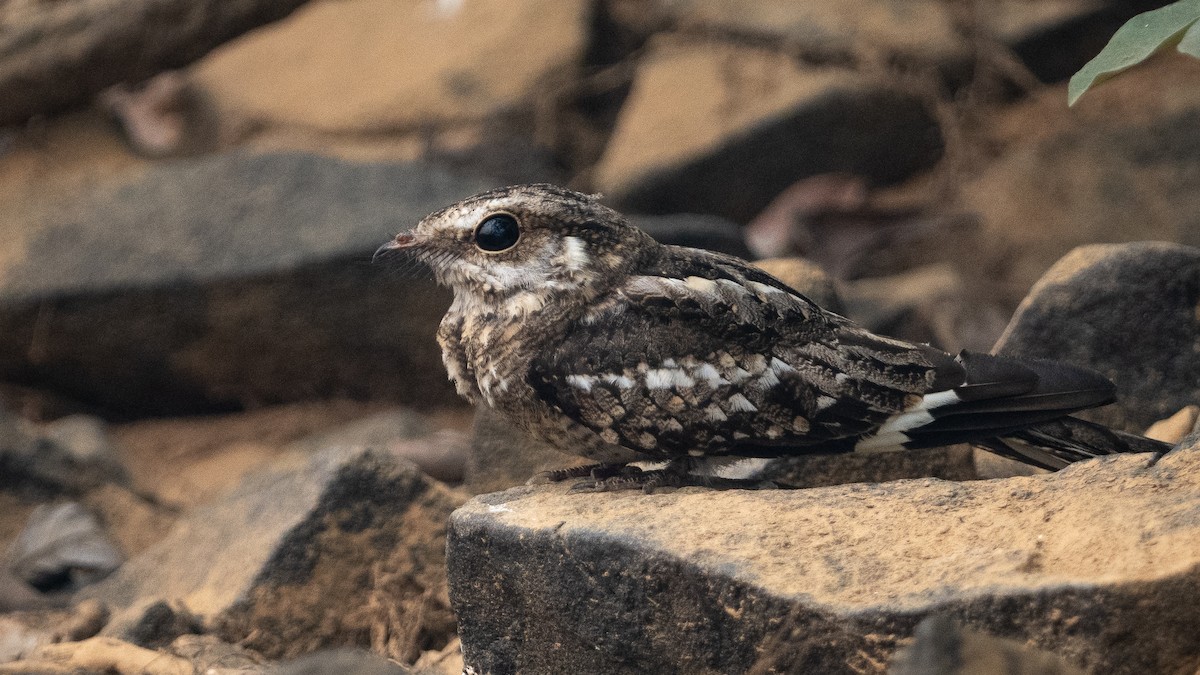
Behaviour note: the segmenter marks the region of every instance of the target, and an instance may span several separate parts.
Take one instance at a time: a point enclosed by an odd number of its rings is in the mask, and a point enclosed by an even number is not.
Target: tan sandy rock
[[[1107,673],[1173,672],[1195,667],[1200,658],[1200,607],[1188,600],[1200,592],[1200,446],[1192,444],[1149,466],[1147,455],[1128,455],[1078,464],[1055,474],[962,483],[926,479],[789,491],[714,491],[690,488],[666,494],[629,493],[569,494],[566,486],[527,487],[475,498],[452,516],[448,544],[451,591],[467,663],[482,672],[510,672],[517,663],[531,672],[720,673],[759,672],[881,673],[899,645],[906,642],[920,618],[935,611],[951,615],[970,628],[1048,649],[1082,668]]]
[[[557,69],[574,66],[581,58],[586,36],[588,3],[581,0],[497,0],[462,2],[435,2],[428,0],[328,0],[309,4],[289,18],[222,46],[198,65],[193,75],[220,108],[231,114],[271,124],[344,132],[395,130],[415,131],[424,125],[451,125],[480,121],[517,106],[545,78]]]

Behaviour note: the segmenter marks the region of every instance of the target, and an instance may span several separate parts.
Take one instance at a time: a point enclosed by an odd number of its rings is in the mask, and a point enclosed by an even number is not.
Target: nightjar
[[[1037,466],[1057,469],[1074,460],[1115,451],[1163,451],[1165,446],[1066,416],[1071,412],[1112,402],[1115,386],[1100,374],[1064,363],[962,352],[955,357],[935,348],[876,335],[829,311],[742,259],[706,251],[660,244],[590,196],[547,184],[505,187],[471,197],[432,214],[381,248],[376,257],[404,250],[429,265],[440,283],[453,289],[454,299],[437,332],[445,366],[459,394],[471,402],[483,402],[537,438],[598,464],[550,473],[550,479],[587,478],[582,490],[693,484],[742,485],[754,480],[747,472],[722,473],[721,467],[746,458],[768,459],[790,455],[917,448],[969,442]],[[650,471],[629,465],[633,462],[663,463]]]

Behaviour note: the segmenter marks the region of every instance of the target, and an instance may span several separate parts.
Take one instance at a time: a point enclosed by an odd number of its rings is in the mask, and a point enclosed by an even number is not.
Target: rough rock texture
[[[618,493],[568,494],[565,486],[527,487],[475,498],[451,517],[448,548],[450,582],[467,664],[482,672],[730,673],[749,672],[880,673],[923,615],[943,612],[975,630],[1034,644],[1086,669],[1108,673],[1193,672],[1200,663],[1200,608],[1191,601],[1200,590],[1200,439],[1148,468],[1146,455],[1088,461],[1051,475],[958,483],[930,479],[792,491],[712,491],[690,488],[667,494]]]
[[[0,335],[0,378],[38,383],[91,403],[142,414],[206,410],[337,395],[437,403],[457,400],[444,375],[433,334],[449,300],[428,279],[369,262],[375,247],[428,213],[489,185],[481,179],[458,176],[426,164],[353,163],[301,154],[232,154],[169,162],[98,183],[66,202],[49,193],[39,200],[21,200],[0,205],[0,236],[12,235],[13,246],[0,253],[0,324],[11,327]]]
[[[1095,368],[1116,382],[1120,404],[1085,412],[1081,416],[1137,433],[1200,399],[1200,249],[1168,243],[1145,242],[1141,243],[1084,246],[1074,250],[1051,268],[1025,298],[994,350],[998,353],[1066,360]]]
[[[612,138],[595,170],[595,186],[623,207],[653,214],[692,210],[722,215],[745,223],[779,192],[802,176],[839,171],[861,174],[876,182],[894,182],[932,164],[942,153],[942,137],[931,112],[918,99],[841,67],[805,68],[777,51],[724,43],[700,44],[661,39],[652,41],[616,123]]]
[[[34,115],[57,112],[68,106],[82,104],[103,88],[121,82],[142,80],[166,69],[187,65],[219,44],[246,31],[288,15],[307,0],[223,0],[199,3],[194,0],[59,0],[53,3],[5,1],[0,17],[0,90],[6,93],[0,100],[0,127],[21,122]]]
[[[453,619],[446,604],[443,538],[446,516],[463,500],[456,493],[424,477],[414,466],[378,452],[336,448],[248,477],[237,490],[209,506],[189,512],[163,541],[127,563],[117,574],[87,592],[120,611],[104,634],[126,637],[145,635],[159,614],[173,622],[180,611],[148,612],[166,599],[179,603],[222,637],[277,659],[331,646],[371,646],[391,657],[412,662],[422,649],[441,648],[453,633]]]
[[[578,65],[585,45],[589,2],[582,0],[497,0],[435,3],[424,0],[352,0],[314,3],[286,20],[227,45],[202,62],[194,74],[219,108],[255,121],[328,131],[350,132],[417,131],[420,127],[477,123],[529,104],[528,95],[556,71]],[[297,63],[321,64],[319,68],[292,68]]]

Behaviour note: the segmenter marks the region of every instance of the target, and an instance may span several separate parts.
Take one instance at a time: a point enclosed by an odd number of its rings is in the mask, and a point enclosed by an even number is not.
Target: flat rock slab
[[[225,640],[244,645],[272,658],[290,657],[327,646],[369,645],[373,634],[392,658],[413,661],[424,647],[442,647],[454,631],[446,600],[443,538],[447,516],[463,501],[459,494],[424,476],[415,466],[382,452],[342,447],[325,450],[307,458],[294,456],[270,469],[250,476],[225,498],[185,515],[166,538],[126,564],[115,575],[85,592],[117,610],[104,634],[143,643],[163,638],[161,624],[175,622],[174,615],[191,613]]]
[[[1200,446],[1195,439],[1151,468],[1146,455],[1122,456],[1078,464],[1056,474],[962,483],[925,479],[791,491],[713,491],[689,488],[666,494],[569,494],[565,485],[518,488],[473,499],[451,516],[448,546],[450,589],[467,663],[481,673],[603,672],[607,673],[882,672],[923,616],[938,611],[973,629],[1047,648],[1084,668],[1107,673],[1193,672],[1200,662]]]
[[[155,164],[144,171],[129,171],[64,194],[57,189],[0,204],[0,238],[10,243],[0,253],[0,379],[37,384],[112,411],[136,415],[193,413],[315,398],[383,398],[418,403],[450,403],[458,400],[447,382],[433,335],[450,299],[426,277],[399,274],[394,266],[369,264],[375,248],[432,211],[491,185],[485,179],[456,174],[427,163],[358,163],[299,153],[235,153]]]

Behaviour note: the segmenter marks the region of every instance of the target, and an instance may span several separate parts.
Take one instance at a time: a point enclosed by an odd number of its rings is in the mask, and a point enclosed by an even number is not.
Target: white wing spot
[[[685,286],[690,289],[699,293],[712,296],[716,295],[718,291],[716,283],[711,280],[696,276],[689,276],[684,281]]]
[[[728,409],[732,412],[737,411],[752,412],[756,412],[757,408],[747,399],[741,393],[736,393],[727,399]]]
[[[714,389],[722,385],[729,384],[729,381],[723,378],[714,366],[708,363],[702,363],[694,370],[693,375],[700,380],[705,382],[710,387]]]
[[[586,393],[591,391],[594,380],[591,376],[583,375],[573,375],[575,374],[566,376],[567,383],[576,388]]]
[[[634,383],[632,379],[622,374],[609,373],[601,376],[601,379],[607,383],[615,385],[619,388],[624,389],[632,388]]]
[[[686,374],[683,370],[676,367],[677,368],[665,368],[651,369],[647,371],[645,376],[646,382],[646,386],[651,389],[664,389],[677,388],[682,389],[692,387],[695,383],[693,379]]]
[[[757,293],[763,295],[768,295],[784,293],[780,288],[754,281],[749,281],[747,284],[748,287]]]
[[[705,410],[706,417],[709,421],[716,422],[724,422],[728,419],[725,413],[716,405],[709,405]]]

